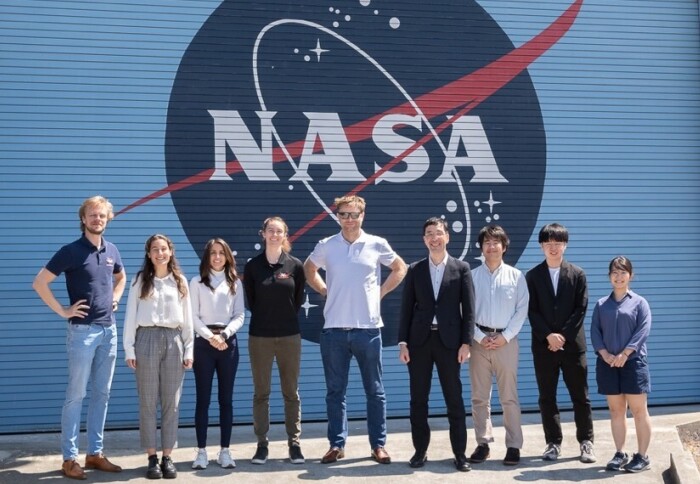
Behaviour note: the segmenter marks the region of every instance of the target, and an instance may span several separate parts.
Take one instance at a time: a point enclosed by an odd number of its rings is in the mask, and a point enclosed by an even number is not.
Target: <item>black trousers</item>
[[[539,394],[539,405],[545,436],[546,443],[554,443],[560,445],[563,437],[561,429],[559,409],[557,403],[557,390],[560,372],[561,372],[573,405],[575,423],[577,432],[576,437],[579,443],[585,440],[593,441],[593,424],[590,400],[588,396],[587,365],[585,352],[571,351],[567,348],[562,351],[551,352],[545,345],[533,343],[532,348],[534,365]]]
[[[462,385],[460,377],[460,365],[457,360],[458,350],[445,348],[437,331],[431,331],[431,335],[425,345],[418,347],[409,347],[410,360],[408,364],[410,383],[410,419],[413,445],[417,452],[426,452],[430,442],[430,428],[428,422],[429,407],[428,403],[432,380],[433,366],[437,366],[437,371],[447,409],[449,428],[449,434],[452,450],[455,455],[461,455],[465,453],[467,436],[466,425],[466,415],[462,393]]]

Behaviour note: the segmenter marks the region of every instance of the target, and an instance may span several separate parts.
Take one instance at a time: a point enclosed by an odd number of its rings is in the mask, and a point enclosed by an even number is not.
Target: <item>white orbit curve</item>
[[[278,26],[288,24],[302,25],[316,29],[334,37],[353,49],[368,61],[390,81],[412,106],[428,128],[446,157],[447,150],[431,123],[411,97],[392,75],[367,53],[358,46],[343,36],[324,26],[314,22],[297,19],[280,19],[268,24],[259,32],[254,45],[252,63],[255,88],[261,110],[267,111],[260,86],[258,71],[258,51],[261,42],[266,33]],[[452,175],[458,186],[464,209],[466,230],[465,245],[459,259],[464,259],[467,255],[471,233],[471,227],[468,203],[463,185],[457,173],[453,170]],[[308,191],[322,208],[326,212],[338,223],[337,217],[306,180],[302,180]],[[274,137],[281,148],[291,166],[296,171],[298,167],[278,134],[273,124],[272,128]]]

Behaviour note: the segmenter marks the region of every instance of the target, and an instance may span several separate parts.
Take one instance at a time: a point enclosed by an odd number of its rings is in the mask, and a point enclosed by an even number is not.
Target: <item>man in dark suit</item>
[[[427,451],[430,440],[430,430],[428,422],[428,403],[434,365],[436,366],[446,404],[450,429],[449,433],[456,468],[460,471],[470,471],[466,453],[466,422],[460,375],[460,365],[469,359],[471,342],[474,330],[474,291],[470,269],[467,263],[449,256],[446,249],[450,237],[446,221],[435,216],[426,221],[423,228],[424,242],[429,251],[429,257],[412,264],[405,279],[400,316],[399,334],[400,360],[408,365],[410,381],[410,417],[412,436],[415,453],[409,463],[411,467],[422,467],[427,460]]]
[[[581,452],[580,460],[585,463],[593,463],[596,459],[593,450],[593,428],[591,406],[588,394],[585,332],[583,324],[588,301],[586,276],[582,269],[565,261],[563,257],[568,241],[568,230],[560,224],[547,224],[540,230],[539,239],[546,260],[529,271],[526,276],[530,297],[528,315],[532,330],[532,348],[534,365],[539,394],[539,405],[547,446],[543,454],[543,460],[556,460],[561,452],[562,434],[556,396],[560,370],[573,405],[577,436]]]

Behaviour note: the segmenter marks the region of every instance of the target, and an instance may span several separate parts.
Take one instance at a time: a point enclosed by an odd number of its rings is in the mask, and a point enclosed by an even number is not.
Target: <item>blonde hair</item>
[[[114,219],[113,206],[109,200],[102,196],[98,195],[89,198],[84,201],[81,205],[78,212],[80,224],[80,228],[81,232],[85,232],[85,224],[83,223],[83,219],[86,215],[87,210],[94,207],[105,207],[108,212],[108,222]]]
[[[364,212],[366,204],[365,200],[361,197],[356,195],[344,195],[344,196],[336,198],[334,202],[336,209],[340,209],[343,205],[347,205],[352,204],[356,205],[360,212]]]

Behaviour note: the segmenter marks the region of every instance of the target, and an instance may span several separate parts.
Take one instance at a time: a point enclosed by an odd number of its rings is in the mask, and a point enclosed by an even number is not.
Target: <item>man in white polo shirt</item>
[[[396,288],[405,276],[407,269],[403,261],[383,238],[368,234],[361,229],[365,213],[365,199],[354,194],[334,200],[342,232],[320,241],[304,264],[307,281],[311,287],[326,298],[324,313],[325,323],[319,340],[327,389],[326,399],[330,448],[320,463],[332,463],[343,457],[348,431],[345,399],[351,358],[356,357],[367,399],[367,424],[372,458],[379,463],[388,464],[392,461],[385,448],[386,438],[386,401],[382,378],[382,349],[380,304],[381,298]],[[389,267],[392,273],[381,284],[381,265]],[[318,273],[319,267],[326,270],[326,281]]]

